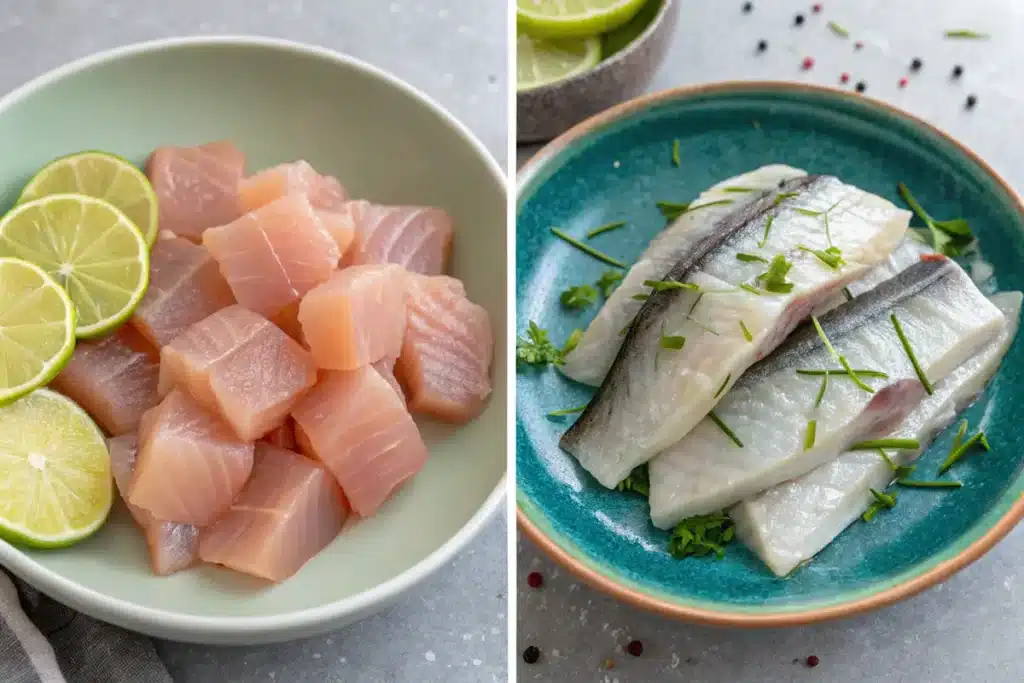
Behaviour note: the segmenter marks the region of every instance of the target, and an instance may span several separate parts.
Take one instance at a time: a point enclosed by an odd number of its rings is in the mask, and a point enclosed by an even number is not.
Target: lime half
[[[16,257],[34,263],[45,270],[66,289],[77,311],[77,336],[82,339],[100,336],[114,329],[129,318],[147,290],[149,271],[149,248],[141,232],[125,215],[108,202],[79,194],[59,194],[46,196],[17,206],[0,220],[0,256]]]
[[[109,455],[102,433],[88,415],[70,399],[47,389],[40,389],[10,405],[0,408],[0,536],[10,541],[38,547],[62,547],[75,543],[96,531],[106,520],[112,504],[112,480]]]
[[[627,23],[635,16],[648,0],[517,0],[517,25],[526,32],[536,37],[556,39],[592,37],[612,30]]]
[[[517,38],[517,91],[524,91],[553,83],[587,71],[599,63],[601,56],[601,41],[596,38],[576,40],[548,41],[534,38],[521,33]]]
[[[65,290],[51,277],[38,266],[16,259],[0,258],[0,405],[7,404],[47,383],[58,374],[70,358],[75,346],[76,319],[74,306]]]
[[[51,162],[36,174],[23,190],[17,203],[24,203],[47,195],[73,193],[85,195],[105,200],[121,210],[142,231],[148,245],[152,247],[158,232],[158,199],[146,175],[125,159],[109,153],[90,151],[62,157]]]

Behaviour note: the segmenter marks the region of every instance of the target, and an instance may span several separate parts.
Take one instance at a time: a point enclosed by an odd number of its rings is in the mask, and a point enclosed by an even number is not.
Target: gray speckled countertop
[[[740,631],[683,624],[638,611],[587,587],[540,555],[528,541],[520,541],[518,560],[520,569],[518,649],[534,643],[544,648],[543,660],[534,666],[520,664],[519,680],[558,683],[787,683],[798,681],[909,683],[1020,683],[1024,678],[1024,573],[1019,562],[1024,553],[1024,527],[1020,527],[983,558],[945,583],[915,598],[874,613],[822,625],[784,630]],[[682,3],[683,16],[674,46],[651,90],[701,82],[744,79],[783,79],[837,85],[841,72],[851,72],[851,84],[865,79],[869,94],[885,99],[942,126],[984,157],[1019,190],[1024,189],[1024,140],[1017,133],[1024,108],[1018,97],[1024,94],[1024,4],[1014,0],[864,0],[855,3],[824,0],[822,16],[811,16],[811,0],[755,0],[752,14],[741,14],[742,0],[691,1]],[[944,41],[943,30],[961,28],[992,32],[992,41]],[[866,41],[860,54],[824,27],[832,19]],[[903,90],[897,86],[913,56],[924,60],[924,69]],[[624,654],[621,647],[635,637],[645,643],[642,658]],[[542,571],[546,582],[540,591],[524,586],[528,571]],[[963,83],[950,83],[949,72],[956,62],[965,65]],[[968,91],[978,95],[977,110],[967,113],[962,107]],[[799,66],[805,55],[816,58],[815,68],[804,73]],[[816,669],[805,668],[802,659],[814,653],[821,661]],[[754,49],[761,38],[770,42],[768,52],[758,57]],[[797,12],[807,15],[802,29],[792,27]],[[536,148],[519,149],[519,163],[524,162]],[[601,666],[608,657],[616,663],[612,670]]]
[[[431,95],[471,128],[504,167],[507,155],[506,52],[507,11],[502,2],[442,2],[435,0],[259,0],[4,0],[0,5],[0,90],[5,92],[61,63],[124,44],[170,36],[202,34],[259,34],[318,44],[361,58],[391,72]],[[214,648],[160,642],[156,645],[177,683],[249,683],[276,681],[283,683],[491,683],[506,680],[507,642],[507,534],[503,514],[451,564],[388,612],[332,634],[289,644],[255,648]]]

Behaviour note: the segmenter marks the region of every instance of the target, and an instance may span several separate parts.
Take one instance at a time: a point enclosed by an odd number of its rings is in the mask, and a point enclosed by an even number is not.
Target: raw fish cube
[[[357,233],[354,246],[345,255],[344,264],[392,263],[400,265],[410,271],[430,275],[436,275],[445,272],[453,238],[453,229],[451,216],[441,209],[416,206],[388,206],[372,204],[365,201],[353,201],[345,204],[339,212],[353,219]]]
[[[289,194],[301,194],[307,197],[314,208],[326,210],[339,210],[349,197],[341,185],[334,177],[320,175],[307,161],[300,160],[292,163],[282,164],[265,170],[241,181],[238,187],[243,212],[252,211]]]

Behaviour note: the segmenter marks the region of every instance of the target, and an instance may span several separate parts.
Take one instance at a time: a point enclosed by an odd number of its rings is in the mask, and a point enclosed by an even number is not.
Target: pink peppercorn
[[[845,84],[846,83],[850,80],[850,74],[846,72],[845,72],[841,74],[840,78],[840,82]]]
[[[901,78],[898,84],[900,88],[904,88],[908,85],[908,80],[905,76],[904,78]]]
[[[626,651],[631,655],[637,657],[641,656],[643,652],[643,645],[641,641],[637,640],[632,640],[626,647]]]
[[[817,3],[812,6],[812,11],[815,13],[820,13],[822,10],[822,4],[818,3]]]
[[[814,65],[814,59],[811,57],[805,57],[802,62],[802,68],[805,70],[810,70]]]
[[[535,589],[540,587],[543,583],[543,575],[539,572],[532,572],[528,574],[527,581],[528,586]]]

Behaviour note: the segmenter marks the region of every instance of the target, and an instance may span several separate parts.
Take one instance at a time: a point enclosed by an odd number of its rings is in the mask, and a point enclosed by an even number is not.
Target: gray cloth
[[[174,683],[157,654],[149,638],[93,619],[56,602],[0,570],[0,683]]]

